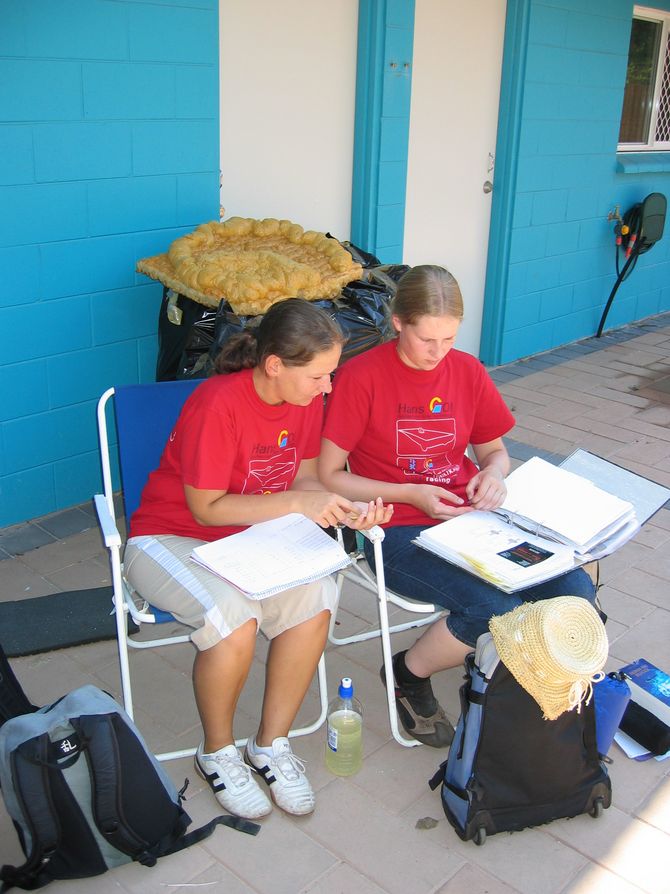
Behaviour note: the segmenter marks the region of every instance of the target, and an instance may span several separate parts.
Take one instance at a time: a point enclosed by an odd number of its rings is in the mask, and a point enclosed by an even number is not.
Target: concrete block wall
[[[606,217],[619,204],[622,212],[652,192],[661,192],[670,198],[670,154],[662,153],[654,171],[648,155],[640,166],[629,162],[625,173],[616,152],[634,3],[622,0],[531,0],[518,166],[517,170],[501,357],[503,363],[594,334],[616,277],[613,225]],[[606,330],[670,309],[670,226],[661,242],[640,258],[634,271],[619,289],[606,321]],[[669,0],[656,0],[648,5],[670,11]]]
[[[108,385],[153,380],[155,371],[157,323],[162,287],[134,271],[137,259],[166,250],[174,238],[219,215],[218,1],[210,0],[2,0],[0,36],[0,194],[3,213],[0,217],[0,395],[0,527],[86,501],[101,487],[94,413],[97,399]]]

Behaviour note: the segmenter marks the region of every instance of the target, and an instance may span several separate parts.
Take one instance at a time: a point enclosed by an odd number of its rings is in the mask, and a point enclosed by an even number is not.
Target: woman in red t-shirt
[[[124,560],[125,575],[132,588],[194,630],[190,636],[197,649],[193,672],[194,692],[205,736],[196,753],[196,769],[209,783],[221,805],[230,813],[249,818],[264,816],[272,807],[251,768],[264,777],[275,803],[289,813],[304,814],[314,809],[314,793],[287,737],[324,649],[330,616],[337,599],[335,583],[328,577],[257,602],[189,559],[193,547],[231,534],[250,525],[298,511],[324,527],[344,523],[358,530],[389,519],[390,513],[379,501],[365,505],[326,491],[315,474],[323,414],[323,395],[331,391],[331,375],[339,360],[344,336],[326,312],[305,300],[291,299],[272,306],[255,330],[246,330],[228,341],[217,359],[217,374],[205,382],[188,398],[163,453],[158,469],[150,475],[138,509],[133,515]],[[243,760],[234,743],[232,719],[253,658],[258,627],[270,638],[261,722],[257,734],[249,740]]]
[[[514,419],[479,359],[453,348],[464,310],[459,285],[449,272],[435,265],[416,266],[402,276],[390,311],[397,338],[349,360],[335,375],[333,394],[328,398],[318,474],[325,486],[356,500],[381,498],[395,510],[386,527],[383,551],[385,578],[389,588],[407,597],[441,605],[449,611],[446,621],[438,621],[408,650],[393,657],[398,712],[404,728],[418,740],[438,748],[450,744],[454,731],[432,690],[430,674],[460,664],[487,628],[491,616],[505,613],[522,602],[521,598],[506,593],[412,544],[421,529],[474,509],[491,510],[501,506],[506,494],[505,479],[511,464],[501,437],[513,427]],[[589,576],[581,569],[522,592],[524,602],[565,594],[580,595],[592,601],[596,595]],[[366,541],[366,558],[374,565],[373,547]],[[465,453],[471,446],[477,465]]]

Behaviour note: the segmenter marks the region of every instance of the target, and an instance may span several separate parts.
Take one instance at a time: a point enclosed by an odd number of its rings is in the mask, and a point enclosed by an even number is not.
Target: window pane
[[[659,103],[658,115],[655,138],[655,142],[670,142],[670,33],[669,31],[666,44],[664,70]]]
[[[659,43],[662,27],[660,23],[637,19],[633,19],[630,44],[627,75],[619,140],[620,143],[647,143],[649,139],[649,127],[652,109]]]

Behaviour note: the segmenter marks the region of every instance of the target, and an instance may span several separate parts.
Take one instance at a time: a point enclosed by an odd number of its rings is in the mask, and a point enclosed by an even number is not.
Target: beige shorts
[[[193,629],[191,639],[199,650],[209,649],[251,618],[269,639],[312,618],[324,610],[334,612],[337,601],[337,588],[333,578],[327,577],[313,583],[302,585],[261,600],[249,599],[233,586],[188,558],[192,550],[204,541],[173,535],[132,537],[127,543],[124,556],[124,575],[131,588],[141,597],[156,607],[173,615],[177,620]]]

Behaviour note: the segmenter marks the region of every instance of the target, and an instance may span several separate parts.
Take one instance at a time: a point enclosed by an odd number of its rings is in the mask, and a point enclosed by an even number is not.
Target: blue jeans
[[[385,529],[383,549],[385,579],[389,589],[405,597],[442,606],[449,611],[446,622],[451,633],[460,641],[474,648],[478,637],[488,631],[488,622],[492,616],[504,614],[525,602],[533,602],[561,595],[572,595],[585,598],[593,604],[595,600],[595,588],[588,574],[582,569],[576,569],[561,576],[521,591],[517,594],[508,594],[412,543],[424,526],[396,526]],[[374,570],[373,545],[365,539],[364,546],[367,561]]]

